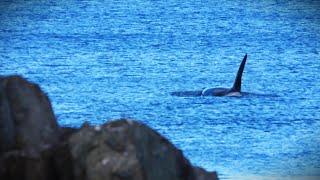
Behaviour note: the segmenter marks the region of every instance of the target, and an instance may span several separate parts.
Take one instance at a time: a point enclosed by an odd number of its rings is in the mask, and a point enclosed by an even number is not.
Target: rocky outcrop
[[[74,134],[69,140],[73,159],[76,164],[75,169],[76,175],[76,179],[80,179],[101,180],[107,177],[107,179],[130,179],[134,180],[147,179],[157,180],[168,179],[173,179],[190,180],[195,179],[191,164],[183,157],[182,153],[157,133],[144,125],[131,120],[122,119],[117,121],[112,122],[96,127],[86,126],[82,127],[80,131]]]
[[[0,79],[0,113],[0,153],[1,151],[0,167],[1,179],[49,179],[49,172],[47,172],[49,164],[46,162],[50,159],[49,150],[53,145],[57,143],[59,127],[56,121],[48,98],[40,89],[37,85],[28,82],[23,78],[19,76],[12,76]]]
[[[13,180],[17,179],[22,180],[70,180],[74,179],[81,180],[100,180],[104,179],[117,180],[125,179],[136,180],[155,180],[159,179],[182,180],[201,180],[218,179],[215,172],[209,173],[202,169],[197,167],[193,167],[188,160],[184,157],[182,152],[176,148],[167,140],[155,131],[141,123],[128,119],[122,119],[114,121],[98,126],[91,126],[85,123],[80,129],[59,127],[55,119],[49,99],[36,84],[31,83],[19,76],[0,77],[0,179]]]
[[[0,100],[1,106],[0,110],[1,114],[0,126],[1,130],[0,143],[0,152],[4,152],[13,148],[26,151],[31,154],[37,155],[37,153],[45,149],[57,140],[58,136],[57,135],[59,128],[54,116],[48,97],[43,93],[37,85],[28,82],[20,76],[12,76],[5,78],[1,78],[0,85]]]

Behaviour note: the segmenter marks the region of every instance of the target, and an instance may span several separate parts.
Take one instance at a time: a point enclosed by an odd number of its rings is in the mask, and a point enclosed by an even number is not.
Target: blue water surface
[[[21,74],[31,81],[38,83],[50,97],[59,125],[78,127],[86,121],[96,125],[122,117],[129,117],[140,121],[157,130],[181,150],[193,164],[218,173],[221,179],[251,176],[289,178],[320,176],[320,77],[320,1],[293,0],[289,1],[281,0],[277,1],[269,0],[260,1],[222,0],[217,1],[199,0],[119,0],[97,1],[34,1],[0,1],[0,75]],[[245,53],[249,54],[242,81],[242,90],[250,94],[239,98],[225,97],[179,97],[169,95],[175,91],[200,90],[207,87],[231,87],[239,65]]]

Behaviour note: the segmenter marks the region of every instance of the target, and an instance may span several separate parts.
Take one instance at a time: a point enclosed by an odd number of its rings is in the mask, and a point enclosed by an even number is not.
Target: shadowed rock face
[[[72,154],[75,164],[75,172],[79,172],[76,177],[81,180],[84,177],[91,180],[96,179],[96,180],[105,178],[110,179],[129,179],[136,180],[145,179],[160,180],[164,179],[181,180],[191,180],[196,179],[193,169],[188,160],[184,158],[181,151],[177,149],[169,142],[153,130],[144,125],[134,121],[126,119],[122,119],[117,121],[111,122],[98,127],[84,126],[69,139]]]
[[[54,116],[48,97],[43,93],[37,85],[30,83],[20,76],[8,76],[10,77],[0,78],[0,113],[0,152],[1,156],[0,161],[0,179],[48,179],[49,175],[48,168],[49,164],[47,162],[50,157],[49,150],[57,141],[59,132],[59,128]]]
[[[40,89],[37,85],[28,82],[20,76],[11,76],[7,78],[1,78],[0,85],[1,89],[0,94],[1,111],[1,120],[0,118],[1,128],[5,131],[1,131],[2,138],[0,140],[0,149],[2,152],[10,149],[14,147],[16,149],[22,149],[35,155],[38,152],[48,148],[53,143],[57,140],[59,128],[54,116],[49,99]],[[6,142],[8,143],[1,143]]]
[[[104,124],[100,126],[91,126],[85,123],[80,129],[59,127],[55,119],[49,99],[41,90],[38,86],[19,76],[10,76],[8,77],[0,77],[0,179],[13,180],[44,180],[71,180],[75,179],[80,180],[98,180],[102,179],[119,180],[123,179],[130,180],[155,180],[159,179],[182,180],[201,180],[218,179],[215,172],[209,173],[202,169],[197,167],[193,167],[183,155],[181,151],[176,148],[167,140],[155,131],[148,127],[138,122],[127,119],[122,119]]]
[[[143,175],[141,167],[138,160],[135,155],[136,154],[136,150],[130,139],[127,132],[129,131],[128,127],[124,126],[116,128],[113,128],[108,125],[94,127],[84,124],[80,129],[80,130],[72,135],[69,140],[69,145],[71,150],[72,158],[74,162],[74,167],[75,179],[85,180],[86,179],[90,180],[114,179],[143,179]]]

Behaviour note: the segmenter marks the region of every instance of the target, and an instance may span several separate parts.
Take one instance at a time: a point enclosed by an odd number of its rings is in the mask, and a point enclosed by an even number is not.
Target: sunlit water
[[[49,3],[45,1],[11,2],[0,2],[0,65],[1,75],[20,74],[41,85],[42,89],[47,92],[52,102],[57,119],[62,126],[80,126],[83,122],[88,121],[93,124],[99,124],[122,117],[134,118],[156,129],[183,151],[193,164],[211,171],[218,171],[220,178],[245,179],[250,176],[257,177],[303,178],[307,176],[320,176],[320,114],[319,110],[320,98],[320,3],[316,1],[261,1],[189,1],[123,0],[104,1],[61,2]],[[170,95],[172,91],[200,90],[206,87],[231,87],[238,67],[245,53],[249,54],[242,81],[242,90],[250,94],[239,98],[225,97],[179,97]]]

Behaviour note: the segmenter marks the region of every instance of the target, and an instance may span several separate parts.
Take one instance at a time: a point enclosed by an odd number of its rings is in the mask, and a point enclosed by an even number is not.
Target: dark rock
[[[133,121],[127,120],[128,123],[131,127],[134,144],[136,145],[137,151],[137,156],[141,163],[147,179],[168,179],[191,180],[195,179],[195,175],[192,170],[192,167],[188,160],[184,158],[182,152],[174,147],[170,142],[155,131],[144,125]]]
[[[218,177],[216,172],[208,172],[203,169],[199,167],[194,167],[193,169],[195,173],[197,178],[196,180],[218,180]]]
[[[2,153],[13,148],[28,151],[29,154],[38,155],[36,153],[48,148],[51,145],[57,141],[59,128],[54,116],[49,99],[41,90],[38,86],[30,82],[19,76],[11,76],[0,79],[0,93],[1,114],[0,118],[1,125],[0,134],[2,135],[0,141],[0,149]]]
[[[0,126],[0,179],[50,179],[51,175],[50,164],[51,154],[50,149],[55,143],[56,145],[59,135],[59,128],[54,116],[49,99],[41,90],[38,86],[30,82],[19,76],[0,77],[0,106],[1,104]]]
[[[52,154],[48,151],[43,151],[37,155],[39,157],[33,157],[23,151],[12,151],[1,156],[0,163],[0,179],[9,180],[43,180],[41,179],[50,180],[56,180],[52,175],[50,159]]]
[[[148,127],[138,122],[126,119],[119,120],[107,123],[101,126],[92,127],[87,124],[83,125],[79,131],[72,135],[69,140],[74,166],[75,178],[82,180],[93,180],[112,179],[116,180],[120,179],[141,180],[160,180],[164,179],[177,180],[202,180],[217,179],[216,173],[209,173],[199,168],[193,168],[187,159],[185,159],[181,151],[177,149],[167,140],[155,131]]]
[[[87,179],[85,180],[115,179],[113,180],[124,179],[140,180],[144,179],[138,160],[135,156],[135,148],[130,139],[127,132],[129,129],[125,126],[117,128],[112,128],[107,126],[101,127],[100,126],[94,127],[84,124],[79,131],[72,135],[69,140],[69,144],[74,164],[75,179],[82,180]]]
[[[60,133],[59,141],[56,145],[52,150],[52,154],[51,158],[52,166],[51,171],[52,169],[52,176],[56,176],[55,177],[54,179],[59,180],[70,180],[74,179],[73,167],[73,163],[71,154],[68,142],[69,137],[78,130],[74,128],[69,128],[63,127],[65,128],[61,128]]]
[[[13,148],[16,142],[15,141],[15,134],[14,121],[13,121],[11,113],[7,96],[6,88],[7,80],[3,78],[0,78],[0,153],[8,151]]]

